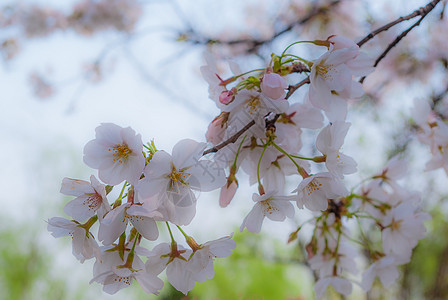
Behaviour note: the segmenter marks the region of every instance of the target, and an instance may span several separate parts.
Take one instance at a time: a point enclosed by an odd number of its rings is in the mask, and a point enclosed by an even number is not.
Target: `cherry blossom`
[[[134,257],[130,268],[126,266],[129,256],[130,251],[125,251],[123,258],[120,256],[119,252],[115,250],[110,252],[106,251],[102,253],[103,261],[96,260],[94,267],[94,276],[90,282],[97,282],[103,285],[103,291],[109,294],[115,294],[121,289],[129,287],[132,283],[133,279],[137,281],[145,292],[155,294],[159,294],[159,290],[163,287],[163,281],[153,274],[146,272],[145,263],[137,256]],[[112,249],[104,249],[109,251]]]
[[[350,123],[336,121],[323,128],[317,137],[316,142],[316,146],[319,151],[326,156],[325,164],[329,171],[336,176],[342,179],[344,174],[351,174],[356,172],[356,163],[353,158],[352,158],[339,152],[342,146],[350,125]]]
[[[99,260],[101,256],[101,252],[97,243],[91,233],[89,232],[77,222],[58,217],[54,217],[50,219],[49,218],[48,223],[47,230],[51,232],[54,237],[71,236],[73,240],[72,241],[72,251],[74,256],[82,263],[87,259],[95,257]]]
[[[325,292],[329,285],[332,285],[337,292],[345,296],[347,296],[351,294],[352,290],[352,283],[348,280],[344,278],[333,276],[328,277],[322,278],[317,281],[315,286],[314,288],[316,293],[316,297],[319,299],[323,297]]]
[[[384,229],[382,232],[382,237],[383,247],[386,254],[394,254],[399,257],[406,259],[411,256],[412,250],[425,235],[426,230],[423,221],[430,219],[428,214],[420,212],[416,212],[416,208],[410,204],[406,203],[403,203],[398,206],[391,209],[384,219],[383,223]]]
[[[184,249],[183,247],[176,244],[160,243],[151,251],[145,264],[146,271],[151,274],[158,275],[166,268],[166,273],[168,281],[178,290],[185,294],[194,288],[195,282],[195,275],[188,266],[187,261],[193,251]]]
[[[108,212],[110,208],[106,198],[106,190],[104,185],[102,184],[92,175],[90,178],[91,183],[85,181],[68,178],[64,178],[62,184],[60,192],[66,195],[76,196],[78,197],[66,204],[64,208],[65,213],[73,218],[77,221],[83,221],[97,213],[99,218],[103,218],[104,214]]]
[[[375,278],[378,277],[380,280],[382,285],[386,288],[390,287],[399,277],[399,273],[397,267],[402,264],[409,262],[409,260],[407,259],[398,258],[392,255],[388,255],[381,258],[375,262],[363,273],[361,287],[366,291],[370,290]]]
[[[297,205],[300,209],[304,206],[313,211],[326,210],[328,206],[328,199],[333,199],[338,197],[347,195],[348,192],[342,182],[329,173],[325,172],[323,173],[319,173],[306,178],[302,181],[294,192],[298,192]]]
[[[132,184],[136,184],[142,173],[145,163],[145,159],[142,153],[143,147],[140,134],[136,134],[134,130],[129,127],[123,128],[117,125],[110,123],[104,123],[96,128],[96,138],[87,143],[84,149],[84,162],[91,167],[99,170],[99,178],[104,182],[108,184],[115,185],[121,183],[124,179]]]
[[[204,282],[208,279],[212,279],[214,275],[213,258],[223,258],[229,256],[232,252],[232,250],[236,247],[236,243],[232,239],[233,233],[232,235],[215,240],[207,242],[199,247],[193,254],[189,260],[187,264],[190,271],[194,274],[194,278],[196,282]]]
[[[145,178],[140,181],[137,187],[137,191],[141,202],[153,202],[153,206],[157,208],[162,214],[164,220],[168,220],[178,225],[186,225],[190,223],[195,214],[196,201],[196,197],[193,191],[200,191],[205,192],[214,190],[223,186],[226,182],[225,171],[212,161],[198,159],[201,157],[206,145],[189,139],[185,139],[177,143],[173,148],[172,155],[164,151],[157,151],[152,158],[150,162],[144,170]]]
[[[240,228],[241,232],[245,227],[251,232],[257,233],[260,232],[264,218],[266,217],[274,221],[284,221],[286,217],[291,218],[294,216],[294,206],[289,202],[296,198],[293,196],[285,196],[279,195],[277,191],[270,191],[263,195],[253,194],[252,200],[256,203],[252,209],[249,213],[245,218]]]
[[[143,237],[149,240],[157,240],[159,235],[156,223],[155,224],[154,217],[162,216],[160,213],[153,211],[149,211],[141,205],[137,204],[126,203],[110,211],[101,222],[98,235],[99,240],[103,242],[104,245],[110,245],[124,232],[129,221]]]

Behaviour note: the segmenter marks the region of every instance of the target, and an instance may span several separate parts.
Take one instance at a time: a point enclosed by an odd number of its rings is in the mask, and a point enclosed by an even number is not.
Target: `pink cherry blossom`
[[[222,104],[227,105],[231,103],[235,98],[236,90],[237,89],[233,88],[230,90],[226,90],[222,92],[219,96],[219,102]]]
[[[355,47],[353,48],[359,49],[359,47],[354,41],[343,36],[337,35],[333,35],[327,38],[327,39],[332,45],[332,51],[337,50],[345,48],[350,48]]]

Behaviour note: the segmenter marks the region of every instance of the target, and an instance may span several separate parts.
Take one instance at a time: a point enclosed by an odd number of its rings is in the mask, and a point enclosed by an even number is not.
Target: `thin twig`
[[[413,17],[420,15],[420,19],[411,26],[406,30],[401,33],[383,52],[376,60],[373,67],[376,67],[382,59],[384,59],[391,49],[397,45],[412,29],[420,25],[421,22],[426,16],[430,11],[432,11],[435,6],[441,0],[434,0],[428,4],[424,7],[422,7],[418,10],[408,16],[416,15]],[[400,22],[395,22],[401,19],[405,20],[405,17],[402,17],[393,22],[388,24],[396,23],[383,30],[383,31],[388,29],[394,25]],[[367,76],[363,76],[358,82],[363,83],[366,77]],[[370,39],[365,39],[372,34],[370,34],[357,45],[362,45],[364,40],[368,40]],[[381,27],[385,28],[385,26]]]
[[[309,77],[306,78],[302,80],[302,81],[295,85],[291,85],[288,87],[288,91],[286,96],[285,99],[287,99],[299,88],[305,84],[311,83]]]
[[[406,16],[402,17],[399,18],[381,27],[370,33],[359,42],[356,44],[360,47],[366,43],[368,41],[380,33],[387,30],[401,22],[412,19],[413,18],[419,16],[426,16],[436,5],[441,0],[433,0],[425,6],[420,8],[416,10],[412,13]]]
[[[204,151],[203,154],[204,155],[211,153],[217,152],[217,151],[231,143],[235,143],[241,135],[254,125],[255,125],[255,121],[253,120],[247,124],[240,130],[234,135],[230,138],[223,142],[211,148]]]
[[[262,39],[248,38],[229,40],[225,40],[209,38],[202,36],[190,27],[187,32],[182,35],[187,37],[187,41],[193,44],[209,45],[216,44],[234,46],[232,45],[246,44],[249,46],[247,52],[250,53],[255,52],[261,45],[267,44],[271,42],[278,37],[290,31],[295,27],[306,23],[317,16],[323,14],[327,13],[334,6],[335,6],[341,2],[341,0],[335,0],[325,6],[318,7],[314,6],[310,13],[303,18],[289,24],[284,28],[274,33],[270,38],[266,39]]]

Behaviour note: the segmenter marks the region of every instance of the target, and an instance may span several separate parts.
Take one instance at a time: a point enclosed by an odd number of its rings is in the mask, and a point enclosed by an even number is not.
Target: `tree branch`
[[[305,84],[311,83],[309,77],[306,78],[302,80],[302,81],[295,85],[289,85],[287,94],[285,98],[286,99],[287,99],[299,88]]]
[[[392,27],[404,21],[409,20],[415,17],[420,16],[426,16],[437,4],[441,0],[433,0],[425,6],[420,8],[412,13],[406,16],[401,17],[385,25],[370,33],[360,41],[356,44],[360,47],[370,40],[371,39],[380,33],[384,31],[386,31]]]
[[[424,7],[422,7],[407,17],[411,16],[415,14],[412,18],[419,15],[421,16],[420,19],[411,26],[406,30],[404,31],[391,43],[389,45],[383,52],[376,60],[373,67],[377,67],[380,61],[385,58],[385,57],[390,51],[394,47],[414,28],[420,25],[421,22],[426,16],[430,11],[432,11],[435,6],[441,0],[434,0],[428,4]],[[383,31],[387,30],[394,25],[400,23],[397,21],[401,19],[406,20],[406,17],[401,17],[395,21],[388,24],[394,24],[388,27],[387,25],[380,28],[387,28],[382,30]],[[373,34],[371,32],[368,36],[358,43],[359,46],[363,45],[366,41],[370,39],[365,39]],[[363,76],[358,82],[363,83],[366,77],[367,76]],[[380,31],[374,35],[382,32]],[[362,41],[367,40],[364,42]]]
[[[204,151],[203,154],[204,155],[211,153],[217,152],[217,151],[231,143],[235,143],[242,134],[255,124],[255,121],[253,120],[247,124],[240,130],[234,135],[230,138],[219,144],[211,148]]]
[[[271,42],[278,37],[290,31],[295,27],[306,23],[317,16],[322,14],[326,14],[331,8],[335,6],[341,2],[341,0],[335,0],[325,6],[314,6],[311,10],[308,15],[301,19],[296,21],[289,24],[283,29],[276,32],[269,38],[267,39],[245,38],[241,39],[227,40],[216,39],[204,37],[197,33],[194,29],[190,27],[186,33],[180,34],[183,38],[185,40],[193,44],[208,45],[216,44],[234,46],[232,45],[247,44],[248,46],[247,53],[252,53],[256,51],[259,47],[263,45]]]

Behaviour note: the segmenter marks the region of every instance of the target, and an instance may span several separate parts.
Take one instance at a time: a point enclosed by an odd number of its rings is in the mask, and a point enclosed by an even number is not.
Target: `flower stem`
[[[269,142],[267,142],[264,146],[257,165],[257,178],[259,186],[259,191],[264,191],[263,184],[262,186],[260,175],[260,168],[262,157],[263,157],[268,145],[269,145]]]
[[[287,156],[293,162],[297,169],[297,170],[302,177],[302,178],[306,178],[310,176],[306,171],[305,169],[304,169],[300,166],[297,163],[290,154],[289,154],[279,146],[273,141],[272,140],[272,145],[279,151]]]
[[[124,191],[127,185],[127,181],[125,181],[121,190],[120,194],[115,202],[114,201],[113,208],[115,208],[121,205]]]
[[[242,145],[243,144],[245,139],[248,136],[246,135],[245,135],[242,140],[239,146],[235,157],[234,162],[232,166],[233,169],[236,170],[236,167],[237,159],[239,155]]]
[[[167,226],[170,236],[172,243],[176,243],[173,236],[171,229],[168,222],[165,222]]]

